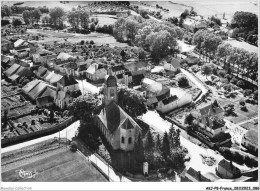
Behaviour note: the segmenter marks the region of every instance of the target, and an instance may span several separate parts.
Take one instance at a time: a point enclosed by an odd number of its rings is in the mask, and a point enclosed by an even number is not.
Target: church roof
[[[112,133],[118,128],[120,127],[124,129],[132,129],[135,127],[139,127],[137,123],[119,106],[114,102],[113,101],[103,109],[98,116],[98,117],[102,122],[107,129]]]

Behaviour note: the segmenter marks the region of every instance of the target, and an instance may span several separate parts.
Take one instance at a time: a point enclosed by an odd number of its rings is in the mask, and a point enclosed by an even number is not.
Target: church
[[[108,142],[112,147],[115,150],[130,151],[134,151],[135,141],[139,133],[141,133],[141,129],[139,125],[118,105],[117,86],[117,81],[115,77],[110,74],[105,77],[104,88],[104,102],[105,106],[101,111],[99,115],[96,116],[97,120],[97,124],[100,130]]]

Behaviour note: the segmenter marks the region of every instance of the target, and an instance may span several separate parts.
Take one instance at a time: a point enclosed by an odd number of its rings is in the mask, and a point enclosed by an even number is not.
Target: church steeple
[[[116,78],[112,75],[111,69],[108,69],[108,74],[105,78],[104,87],[104,96],[105,106],[109,105],[113,100],[116,104],[118,100],[117,95],[117,82]]]

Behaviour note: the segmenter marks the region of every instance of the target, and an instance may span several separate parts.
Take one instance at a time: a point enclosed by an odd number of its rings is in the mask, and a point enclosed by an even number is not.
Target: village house
[[[232,164],[232,161],[230,161],[230,162],[225,159],[222,159],[218,164],[218,166],[216,170],[217,171],[217,175],[221,177],[223,179],[235,179],[240,177],[241,176],[241,172],[240,169],[239,169]]]
[[[57,89],[53,86],[52,86],[41,80],[36,79],[26,84],[22,89],[23,94],[33,101],[36,101],[37,99],[37,98],[41,97],[42,94],[46,91],[48,91],[47,87],[55,91]]]
[[[191,32],[195,32],[194,33],[199,30],[202,29],[206,29],[207,27],[207,25],[202,21],[198,21],[188,18],[186,18],[183,22],[183,24],[182,24],[185,29]]]
[[[49,87],[47,87],[38,97],[37,99],[36,97],[36,103],[37,107],[41,108],[42,107],[48,107],[53,105],[54,104],[54,100],[56,92],[55,90]]]
[[[103,80],[107,74],[107,70],[103,67],[104,66],[96,63],[94,63],[90,65],[86,72],[86,76],[89,80],[94,81]]]
[[[256,154],[258,153],[258,128],[254,128],[256,129],[251,129],[247,132],[244,135],[242,139],[241,145],[247,149],[248,149],[248,151],[253,153]]]
[[[56,94],[54,99],[55,103],[58,107],[63,108],[69,105],[73,100],[73,98],[71,92],[77,90],[79,90],[79,86],[77,81],[74,79],[72,75],[64,75],[57,83]]]
[[[167,97],[159,101],[157,106],[156,109],[156,110],[161,112],[164,113],[171,111],[178,108],[182,107],[191,103],[192,101],[192,95],[187,93],[182,96],[183,97],[178,97],[177,95],[173,95],[169,97]]]
[[[115,77],[110,74],[106,76],[104,84],[104,102],[105,106],[103,110],[96,116],[96,120],[98,127],[108,142],[114,150],[133,151],[135,145],[135,141],[139,133],[141,133],[141,129],[137,123],[118,105],[117,88],[117,82]]]
[[[211,182],[210,179],[207,178],[203,175],[202,175],[200,171],[195,170],[194,168],[190,167],[188,170],[186,169],[182,172],[180,178],[181,176],[181,181],[186,182]]]
[[[11,82],[16,82],[22,77],[26,77],[27,79],[31,79],[33,77],[33,73],[30,69],[26,67],[20,66],[18,70],[12,75],[8,77]]]
[[[158,102],[166,98],[170,97],[170,89],[167,87],[158,82],[156,82],[153,80],[146,78],[144,78],[142,82],[141,87],[143,87],[146,91],[145,96],[146,94],[147,101],[147,105],[151,107],[156,108],[158,104]]]
[[[122,74],[126,71],[125,70],[123,65],[115,65],[117,66],[112,66],[111,69],[112,75],[115,76],[121,74]]]
[[[223,120],[224,116],[224,111],[215,100],[214,102],[207,105],[199,109],[200,114],[196,121],[198,125],[198,131],[205,135],[209,137],[211,142],[216,144],[216,146],[220,146],[227,145],[231,144],[231,138],[230,134],[226,131],[227,127],[226,129],[225,121]]]
[[[45,64],[56,59],[57,57],[57,55],[50,51],[43,49],[39,49],[41,50],[37,50],[36,53],[35,52],[32,56],[33,58],[33,62],[36,64]]]
[[[176,72],[178,68],[182,67],[181,66],[180,63],[180,59],[176,58],[171,58],[173,59],[169,62],[165,62],[164,61],[163,66],[166,71],[171,71]]]

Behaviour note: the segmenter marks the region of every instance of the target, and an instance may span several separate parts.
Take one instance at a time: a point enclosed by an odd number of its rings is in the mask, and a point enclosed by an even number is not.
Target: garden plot
[[[258,119],[253,119],[255,120],[252,120],[245,122],[239,125],[245,129],[250,130],[254,129],[257,130],[258,128]]]

